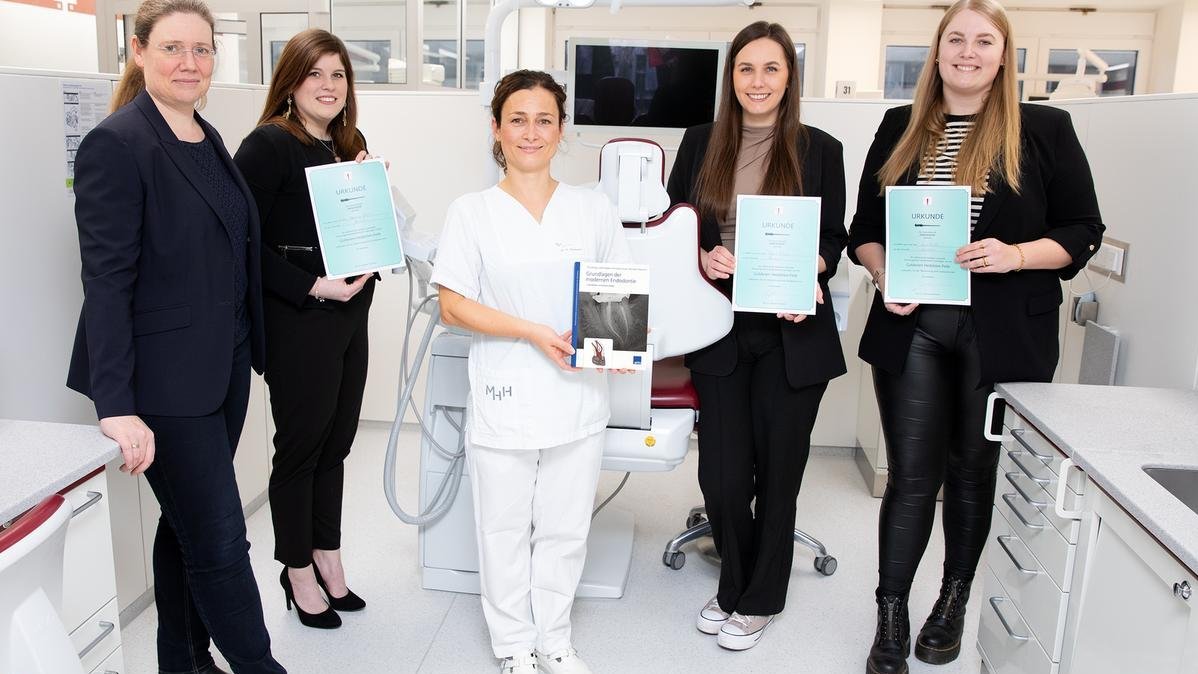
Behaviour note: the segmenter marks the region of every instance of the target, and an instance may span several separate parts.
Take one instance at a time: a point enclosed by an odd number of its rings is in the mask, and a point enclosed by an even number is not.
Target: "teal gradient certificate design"
[[[350,161],[305,168],[305,170],[321,252],[328,278],[336,279],[404,266],[404,258],[390,185],[383,159],[370,159],[359,163]]]
[[[907,304],[912,303],[968,306],[971,302],[971,274],[955,263],[956,251],[970,241],[970,187],[952,186],[891,186],[886,188],[886,267],[884,301],[888,303]]]
[[[736,272],[733,276],[733,308],[737,311],[767,313],[814,314],[816,310],[816,296],[819,250],[821,199],[816,197],[738,195],[735,243]]]

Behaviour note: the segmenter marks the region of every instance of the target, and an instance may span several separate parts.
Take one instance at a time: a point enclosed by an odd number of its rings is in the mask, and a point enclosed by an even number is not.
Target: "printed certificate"
[[[816,197],[737,195],[737,219],[735,237],[736,272],[733,276],[733,307],[735,311],[767,313],[815,314],[819,249],[821,199]]]
[[[390,185],[383,159],[371,159],[359,163],[351,161],[306,168],[305,170],[321,252],[328,278],[336,279],[404,266],[404,258]]]
[[[886,188],[886,268],[884,302],[906,304],[911,303],[953,305],[968,305],[972,302],[970,273],[955,262],[956,251],[970,241],[970,205],[971,189],[967,186],[891,186]]]

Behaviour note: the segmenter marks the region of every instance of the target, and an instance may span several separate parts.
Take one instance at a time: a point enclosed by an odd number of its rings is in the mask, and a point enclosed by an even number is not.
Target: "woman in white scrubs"
[[[550,163],[561,140],[566,92],[547,73],[523,70],[506,75],[497,85],[491,105],[494,158],[506,174],[496,186],[458,198],[449,206],[432,280],[439,288],[442,322],[473,331],[468,370],[471,391],[466,422],[466,452],[473,493],[479,552],[482,605],[502,674],[588,674],[590,670],[571,646],[570,610],[582,571],[609,410],[606,374],[569,367],[574,261],[619,262],[630,258],[615,205],[599,192],[559,183],[550,175]]]

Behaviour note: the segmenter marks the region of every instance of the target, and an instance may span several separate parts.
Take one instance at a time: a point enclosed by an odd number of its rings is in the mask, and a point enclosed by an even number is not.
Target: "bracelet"
[[[871,274],[875,288],[879,287],[879,282],[880,278],[886,274],[886,270],[884,268],[880,268],[871,273]]]
[[[1018,250],[1020,257],[1020,262],[1018,268],[1013,270],[1017,272],[1022,271],[1025,265],[1026,259],[1023,251],[1020,244],[1016,243],[1012,245]]]
[[[316,289],[320,280],[318,279],[317,283],[314,285],[312,293],[314,298],[321,303],[325,302],[325,298],[321,297]]]

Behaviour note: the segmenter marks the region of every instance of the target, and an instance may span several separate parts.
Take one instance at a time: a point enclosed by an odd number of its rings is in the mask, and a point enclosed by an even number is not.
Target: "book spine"
[[[574,264],[574,272],[572,302],[572,319],[571,344],[575,350],[571,355],[570,360],[571,366],[577,367],[577,350],[580,343],[578,333],[579,310],[578,301],[582,262],[576,261]]]

